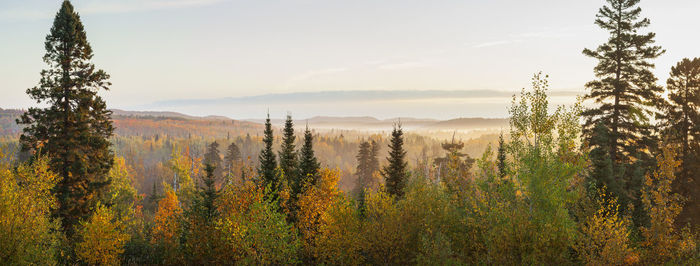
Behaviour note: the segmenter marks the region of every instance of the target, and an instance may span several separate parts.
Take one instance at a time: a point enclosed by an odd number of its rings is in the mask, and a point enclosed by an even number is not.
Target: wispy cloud
[[[510,34],[507,37],[500,40],[492,41],[488,41],[470,45],[474,48],[482,48],[520,43],[534,40],[539,39],[547,39],[560,38],[574,36],[579,32],[589,29],[591,27],[585,27],[567,27],[551,29],[547,29],[539,31],[526,32],[522,33]]]
[[[347,71],[348,69],[344,67],[340,67],[338,68],[331,68],[314,70],[308,71],[299,75],[292,77],[289,81],[290,83],[295,82],[303,81],[315,78],[315,77],[332,74],[343,72]]]
[[[403,62],[401,63],[395,63],[379,65],[377,68],[383,70],[401,70],[419,68],[426,67],[429,65],[428,64],[421,62]]]
[[[191,7],[212,5],[229,0],[89,0],[76,2],[74,4],[77,10],[81,14],[101,14],[122,13],[139,12],[166,9]],[[17,7],[10,7],[0,11],[0,18],[15,19],[44,19],[53,17],[58,7],[58,4],[53,4],[49,6]]]
[[[512,40],[504,40],[485,42],[481,43],[471,46],[474,48],[483,48],[497,46],[505,45],[522,42],[523,41],[519,39],[516,39]]]

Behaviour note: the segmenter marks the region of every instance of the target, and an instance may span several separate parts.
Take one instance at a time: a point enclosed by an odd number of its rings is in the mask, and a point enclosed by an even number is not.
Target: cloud
[[[289,80],[290,84],[292,82],[297,82],[312,79],[316,77],[326,75],[343,72],[347,71],[349,69],[342,67],[338,68],[329,68],[325,69],[313,70],[309,71],[293,77]]]
[[[518,39],[514,39],[516,40],[503,40],[487,42],[477,44],[472,46],[474,48],[483,48],[496,46],[505,45],[522,42],[522,40]]]
[[[229,0],[90,0],[86,1],[81,1],[73,3],[77,11],[81,14],[104,14],[125,13],[149,11],[155,10],[180,8],[212,5]],[[10,7],[0,11],[0,18],[13,19],[42,19],[53,18],[60,5],[53,3],[50,5],[46,5],[30,7]]]
[[[513,34],[508,35],[508,37],[501,40],[484,42],[473,45],[472,44],[472,48],[482,48],[520,43],[537,39],[551,39],[568,37],[575,36],[577,32],[583,31],[589,29],[590,27],[582,27],[567,27],[538,31],[528,32]]]
[[[383,70],[401,70],[426,67],[428,66],[428,64],[420,62],[403,62],[401,63],[395,63],[379,65],[377,68]]]

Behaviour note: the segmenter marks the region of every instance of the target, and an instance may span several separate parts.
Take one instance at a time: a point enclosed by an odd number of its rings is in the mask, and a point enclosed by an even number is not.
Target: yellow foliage
[[[658,165],[658,169],[651,175],[647,175],[645,179],[644,188],[642,192],[642,201],[650,218],[650,223],[648,227],[642,228],[642,233],[645,239],[643,246],[647,248],[646,258],[648,262],[657,263],[677,259],[688,255],[695,250],[696,244],[690,234],[678,234],[674,229],[674,223],[676,218],[682,209],[682,199],[680,195],[672,192],[671,184],[675,179],[675,171],[681,162],[676,159],[676,153],[674,149],[670,147],[664,147],[661,154],[657,157]]]
[[[316,185],[307,187],[299,199],[297,204],[298,208],[296,225],[302,237],[305,251],[307,256],[312,256],[315,243],[315,238],[318,233],[321,222],[321,216],[331,208],[335,208],[332,205],[340,193],[337,186],[339,178],[339,172],[336,170],[322,169],[319,172],[319,180]]]
[[[120,262],[119,257],[124,251],[124,246],[131,236],[122,232],[121,223],[115,220],[115,214],[105,206],[99,205],[95,212],[86,222],[82,222],[79,234],[81,241],[76,244],[75,249],[76,254],[79,260],[91,265],[118,265]]]
[[[356,208],[343,197],[336,197],[331,207],[321,215],[319,228],[314,243],[313,255],[319,263],[331,265],[358,265],[363,264],[364,257],[360,254],[364,244],[362,230],[362,222]]]
[[[56,201],[50,191],[58,181],[58,176],[50,171],[46,158],[39,158],[31,165],[22,164],[15,170],[6,162],[4,153],[0,151],[0,261],[6,265],[27,265],[31,264],[44,265],[56,264],[55,257],[59,241],[59,223],[50,219],[50,209],[55,207]]]
[[[581,225],[581,238],[575,243],[574,247],[583,263],[587,265],[623,265],[632,263],[638,261],[638,257],[629,245],[629,230],[630,222],[628,218],[620,217],[619,209],[619,205],[616,198],[606,195],[603,188],[599,194],[599,199],[598,201],[599,209]]]

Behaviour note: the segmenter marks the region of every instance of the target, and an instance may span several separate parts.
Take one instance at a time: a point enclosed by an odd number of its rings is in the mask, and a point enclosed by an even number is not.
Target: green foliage
[[[248,182],[242,187],[236,188],[230,187],[223,193],[221,207],[223,211],[221,219],[217,221],[216,226],[221,231],[221,236],[227,252],[219,255],[228,257],[227,264],[233,261],[237,264],[254,265],[284,265],[295,264],[299,262],[300,243],[296,232],[291,225],[287,223],[285,215],[279,212],[276,203],[263,196],[263,191]]]
[[[302,178],[300,181],[302,187],[305,185],[314,185],[317,183],[320,166],[320,164],[314,153],[313,144],[313,135],[311,131],[307,125],[304,135],[304,143],[301,150],[300,154],[299,173]],[[299,190],[298,193],[302,193]]]
[[[269,113],[265,123],[264,137],[263,139],[264,147],[259,156],[259,163],[258,172],[262,186],[270,189],[272,199],[277,199],[278,192],[281,187],[282,183],[277,172],[277,162],[272,148],[274,140],[273,132],[270,120]]]
[[[287,179],[287,182],[292,189],[293,193],[296,193],[300,191],[301,183],[297,172],[299,165],[298,158],[295,146],[296,138],[294,131],[294,124],[291,115],[287,115],[285,122],[279,155],[279,165],[284,174]],[[293,197],[297,195],[293,194]]]
[[[408,176],[407,162],[405,161],[406,153],[403,147],[404,142],[403,137],[403,132],[400,124],[395,126],[392,132],[391,139],[389,146],[389,155],[387,158],[388,164],[382,168],[382,176],[384,177],[386,189],[389,194],[399,198],[403,196]]]
[[[574,145],[580,131],[578,124],[578,104],[570,110],[560,107],[550,115],[547,96],[548,80],[540,74],[533,76],[532,91],[523,90],[519,102],[514,95],[511,110],[511,141],[507,147],[514,161],[508,180],[491,179],[493,183],[484,185],[488,188],[485,210],[485,218],[492,226],[488,228],[486,238],[490,260],[508,264],[565,263],[568,259],[568,252],[575,230],[575,224],[569,214],[567,206],[575,200],[575,194],[568,189],[575,176],[583,173],[584,157]]]
[[[505,143],[502,132],[499,136],[498,146],[497,153],[497,162],[499,177],[504,179],[507,174],[508,174],[508,170],[506,158],[506,150]]]
[[[111,112],[97,92],[101,89],[108,90],[110,76],[101,70],[96,70],[91,61],[93,52],[87,40],[83,25],[78,14],[69,1],[64,1],[54,20],[53,25],[45,41],[46,53],[43,60],[50,67],[42,71],[39,85],[27,90],[27,94],[38,103],[48,104],[46,108],[32,107],[17,120],[18,124],[26,126],[20,139],[24,150],[29,150],[38,155],[48,155],[50,168],[61,177],[55,189],[59,205],[53,212],[61,221],[67,235],[71,237],[78,222],[89,217],[110,182],[107,175],[113,163],[113,156],[108,138],[112,136],[113,128],[110,118]]]

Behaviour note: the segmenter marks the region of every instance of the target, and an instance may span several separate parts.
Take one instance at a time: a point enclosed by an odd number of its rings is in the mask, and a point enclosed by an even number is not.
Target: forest
[[[38,84],[25,92],[38,105],[25,110],[0,109],[0,265],[519,265],[700,265],[700,58],[685,58],[672,67],[664,87],[653,73],[655,59],[664,53],[636,0],[607,0],[594,17],[595,25],[609,34],[607,42],[583,50],[583,56],[595,59],[594,79],[585,84],[587,93],[569,105],[550,105],[550,77],[544,72],[534,72],[528,87],[512,97],[506,120],[488,121],[497,126],[475,135],[456,131],[411,131],[397,118],[390,132],[337,129],[316,129],[288,114],[280,126],[274,125],[269,113],[263,123],[218,117],[193,117],[172,113],[145,113],[110,110],[99,92],[111,89],[110,75],[92,64],[93,53],[78,11],[66,0],[56,14],[45,42],[44,68]]]

